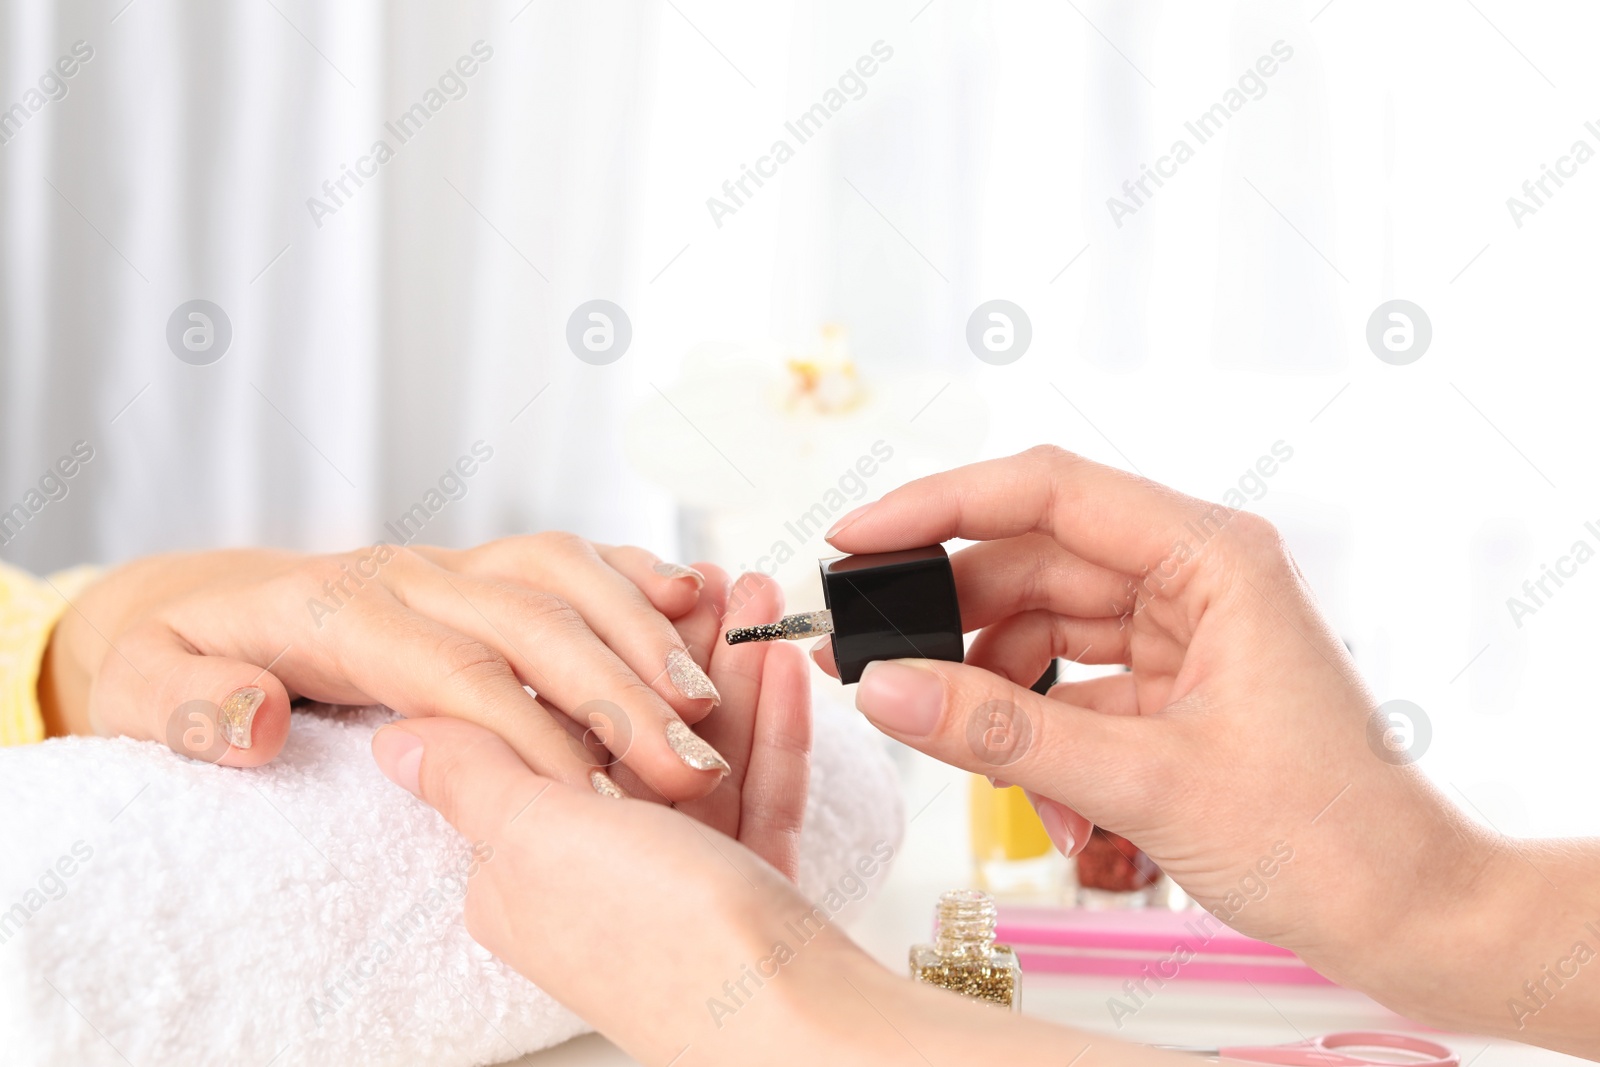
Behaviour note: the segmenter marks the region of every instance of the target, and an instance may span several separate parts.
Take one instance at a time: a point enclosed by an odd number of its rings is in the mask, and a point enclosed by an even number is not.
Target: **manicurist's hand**
[[[857,691],[857,706],[884,732],[947,762],[1021,785],[1033,794],[1046,826],[1064,851],[1082,846],[1091,822],[1131,839],[1207,909],[1243,932],[1291,948],[1324,973],[1425,1021],[1509,1036],[1595,1057],[1600,1048],[1600,980],[1541,982],[1549,967],[1571,969],[1600,950],[1600,849],[1595,842],[1515,842],[1489,833],[1467,818],[1386,740],[1373,699],[1270,523],[1053,449],[1041,448],[914,481],[843,519],[828,538],[842,552],[881,552],[962,538],[982,542],[956,553],[953,563],[965,630],[978,631],[965,664],[910,660],[870,664]],[[1130,672],[1056,687],[1047,699],[1025,689],[1053,656],[1130,667]]]
[[[682,811],[638,800],[615,801],[535,775],[499,737],[464,721],[440,718],[407,721],[381,729],[373,739],[374,756],[386,775],[439,810],[468,839],[493,849],[468,883],[464,916],[473,938],[583,1017],[642,1064],[702,1065],[829,1064],[835,1066],[991,1062],[1028,1067],[1179,1067],[1190,1060],[1050,1026],[888,973],[825,921],[770,862],[784,855],[769,832],[770,819],[797,824],[800,806],[774,807],[792,777],[808,685],[797,652],[782,646],[768,649],[759,671],[752,754],[736,806],[768,813],[759,822],[741,818],[736,839],[694,821]]]
[[[39,692],[51,732],[104,732],[162,741],[193,757],[244,768],[272,760],[287,737],[291,695],[340,704],[384,703],[407,717],[449,716],[491,729],[530,767],[552,780],[599,791],[617,789],[604,772],[611,740],[634,787],[674,801],[705,797],[729,768],[713,747],[689,728],[710,714],[719,697],[706,672],[719,606],[701,603],[702,573],[660,560],[640,548],[595,545],[569,534],[547,533],[496,541],[465,551],[383,544],[339,555],[310,556],[257,549],[145,558],[111,572],[84,592],[53,633]],[[699,647],[688,646],[678,626],[698,635]]]

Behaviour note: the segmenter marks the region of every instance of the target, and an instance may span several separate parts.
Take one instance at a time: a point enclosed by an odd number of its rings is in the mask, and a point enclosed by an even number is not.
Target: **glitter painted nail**
[[[672,683],[683,696],[690,699],[711,699],[714,705],[720,702],[720,695],[711,680],[684,649],[674,648],[667,653],[666,670]]]
[[[669,745],[686,765],[695,770],[717,770],[724,774],[730,773],[731,768],[724,758],[709,744],[697,735],[682,721],[674,720],[668,724],[666,735]]]
[[[590,772],[589,780],[595,792],[603,796],[615,799],[627,799],[627,795],[603,770],[595,769]]]
[[[685,578],[691,578],[698,588],[704,586],[705,576],[695,568],[675,563],[664,561],[657,561],[651,568],[657,574],[670,579]]]
[[[218,720],[224,739],[234,747],[248,750],[252,746],[251,725],[255,714],[264,701],[266,694],[262,689],[252,686],[238,689],[225,698],[219,709]]]

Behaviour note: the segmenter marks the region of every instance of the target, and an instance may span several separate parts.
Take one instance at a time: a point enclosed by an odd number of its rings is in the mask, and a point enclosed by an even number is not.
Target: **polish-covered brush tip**
[[[755,641],[798,640],[831,634],[833,630],[831,613],[825,610],[787,616],[774,623],[731,629],[726,634],[726,642],[731,645]]]

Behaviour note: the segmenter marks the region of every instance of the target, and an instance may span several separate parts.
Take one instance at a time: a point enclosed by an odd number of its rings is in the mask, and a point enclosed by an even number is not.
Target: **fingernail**
[[[731,768],[724,758],[708,743],[701,738],[680,720],[674,720],[667,725],[666,735],[669,746],[688,767],[698,770],[717,770],[724,774],[730,773]]]
[[[424,748],[423,742],[412,734],[395,728],[390,724],[382,727],[373,735],[372,744],[374,759],[386,777],[420,798],[419,770]]]
[[[891,661],[874,661],[866,666],[857,689],[856,706],[876,725],[890,732],[913,737],[925,737],[933,732],[941,717],[944,695],[943,686],[938,676],[931,671]]]
[[[666,668],[669,677],[675,688],[685,697],[691,699],[711,699],[714,705],[720,702],[720,695],[710,679],[687,652],[680,648],[673,648],[667,653]]]
[[[692,567],[665,561],[658,561],[651,567],[655,573],[669,579],[688,578],[693,580],[697,588],[702,587],[705,581],[705,577],[703,573]]]
[[[251,727],[253,719],[265,699],[266,693],[258,687],[250,686],[234,690],[220,705],[218,720],[221,731],[225,739],[231,746],[242,749],[249,749],[252,745]]]
[[[1011,787],[1012,783],[1002,779],[997,778],[993,776],[985,776],[993,788],[998,789],[1007,789]]]
[[[825,540],[830,540],[859,519],[873,506],[875,502],[860,506],[849,512],[831,527],[824,536]]]
[[[1074,836],[1067,827],[1065,819],[1059,805],[1047,799],[1039,798],[1035,805],[1042,825],[1051,841],[1063,856],[1071,856],[1075,843]]]
[[[603,796],[618,799],[627,799],[627,794],[603,771],[596,769],[590,772],[589,780],[595,792]]]

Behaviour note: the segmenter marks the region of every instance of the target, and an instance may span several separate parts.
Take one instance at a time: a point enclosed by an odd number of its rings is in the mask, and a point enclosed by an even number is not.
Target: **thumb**
[[[856,706],[883,732],[945,763],[1020,785],[1033,794],[1065,804],[1086,819],[1116,825],[1129,806],[1149,799],[1148,786],[1160,780],[1158,736],[1151,721],[1137,717],[1110,716],[1039,695],[985,670],[968,665],[929,660],[876,661],[867,666],[856,692]]]
[[[398,721],[381,727],[372,737],[372,756],[385,776],[428,803],[469,840],[503,842],[505,831],[555,783],[533,772],[505,741],[488,729],[463,720],[442,716]]]
[[[197,760],[234,767],[260,766],[274,759],[286,741],[290,722],[288,693],[280,681],[262,666],[224,657],[202,655],[166,624],[151,620],[128,631],[106,655],[89,695],[89,719],[99,733],[162,741],[178,753]]]

